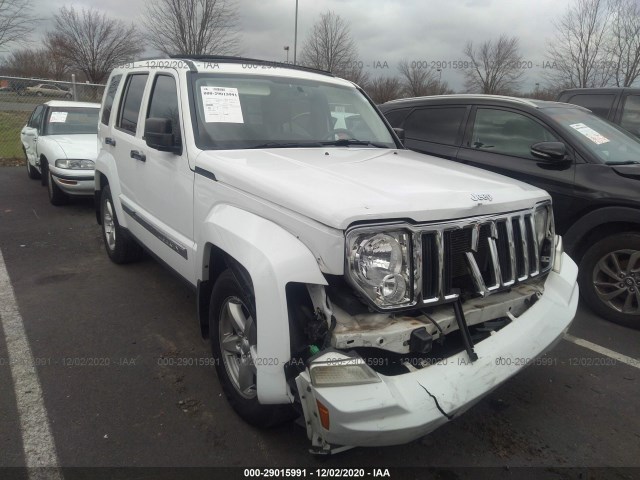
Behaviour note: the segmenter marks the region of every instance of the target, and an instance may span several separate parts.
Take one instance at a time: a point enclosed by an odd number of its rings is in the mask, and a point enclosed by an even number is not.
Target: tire
[[[72,97],[72,95],[70,94],[66,94],[64,97],[64,98],[69,99],[73,98]]]
[[[114,263],[119,264],[131,263],[140,259],[142,255],[142,247],[132,238],[128,232],[119,225],[109,186],[107,185],[102,189],[100,215],[101,213],[102,233],[103,239],[108,256]]]
[[[212,352],[214,357],[217,374],[224,392],[232,408],[248,423],[255,426],[265,428],[277,425],[293,418],[296,414],[290,405],[261,405],[257,399],[255,363],[250,360],[250,350],[255,348],[257,341],[257,329],[255,321],[255,308],[231,270],[227,269],[219,276],[212,290],[209,317],[209,328]],[[245,326],[242,330],[238,327],[241,323]],[[241,359],[245,355],[245,362]]]
[[[36,179],[40,178],[40,174],[37,169],[31,165],[26,154],[26,152],[24,152],[27,171],[28,177],[31,179]]]
[[[55,182],[51,173],[47,168],[47,187],[49,199],[51,204],[55,206],[61,206],[67,204],[69,200],[69,198],[67,194],[61,190]]]
[[[622,233],[602,239],[589,248],[580,262],[579,282],[583,299],[593,311],[608,320],[624,326],[640,329],[640,233]]]
[[[41,97],[43,96],[43,93],[42,92],[38,92],[37,91],[36,96]]]

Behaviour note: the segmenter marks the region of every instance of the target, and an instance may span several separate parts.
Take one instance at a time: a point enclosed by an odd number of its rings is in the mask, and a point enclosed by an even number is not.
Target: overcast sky
[[[525,68],[523,89],[533,89],[536,82],[544,83],[542,66],[545,59],[546,42],[553,36],[552,20],[564,12],[571,0],[323,0],[299,0],[298,33],[298,54],[309,30],[322,12],[332,9],[350,23],[352,35],[359,49],[359,58],[371,75],[395,75],[398,61],[402,60],[427,62],[444,61],[448,68],[450,61],[463,60],[462,50],[467,40],[478,42],[494,38],[503,33],[519,37],[523,57],[534,68]],[[290,61],[293,57],[295,0],[238,0],[242,39],[242,52],[244,56],[274,60],[286,60],[285,44],[290,46]],[[63,5],[100,9],[112,16],[128,22],[140,23],[144,10],[144,0],[77,0],[73,3],[62,0],[33,0],[37,10],[43,18],[49,17]],[[455,89],[462,89],[463,78],[460,72],[444,67],[441,77]],[[43,21],[40,32],[49,28],[49,22]]]

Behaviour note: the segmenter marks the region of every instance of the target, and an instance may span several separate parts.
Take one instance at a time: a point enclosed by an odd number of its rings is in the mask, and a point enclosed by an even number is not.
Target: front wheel
[[[259,402],[257,394],[257,329],[255,308],[231,270],[225,270],[217,280],[213,288],[210,305],[209,328],[212,351],[218,376],[227,399],[236,412],[247,422],[257,427],[270,427],[292,418],[294,411],[289,405],[264,405]]]
[[[103,238],[106,250],[109,257],[114,263],[119,264],[129,263],[138,260],[142,255],[142,248],[132,239],[127,231],[121,227],[118,221],[109,187],[108,185],[103,188],[101,198],[101,218]]]
[[[67,203],[69,199],[66,193],[62,191],[58,185],[56,184],[50,171],[47,168],[47,173],[48,177],[47,186],[49,199],[51,204],[55,206],[59,206],[63,205]]]
[[[580,264],[579,279],[581,291],[584,299],[591,309],[606,319],[624,326],[640,329],[640,233],[621,233],[601,240],[588,249]]]

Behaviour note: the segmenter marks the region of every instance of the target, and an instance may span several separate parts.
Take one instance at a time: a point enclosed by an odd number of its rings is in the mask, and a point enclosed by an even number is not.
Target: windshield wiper
[[[341,139],[333,141],[325,141],[321,142],[322,145],[341,146],[348,146],[357,145],[372,146],[378,148],[389,148],[389,146],[383,143],[379,142],[374,142],[365,140],[349,139]]]
[[[255,149],[280,148],[299,148],[320,147],[324,145],[319,142],[308,142],[304,143],[286,142],[268,142],[265,143],[248,147],[246,148]]]
[[[625,165],[640,164],[640,161],[636,160],[625,160],[627,161],[613,162],[608,162],[605,164],[610,165]]]

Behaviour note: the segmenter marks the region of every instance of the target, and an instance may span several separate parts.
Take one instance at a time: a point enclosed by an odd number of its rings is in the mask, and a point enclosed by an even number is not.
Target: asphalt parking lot
[[[563,339],[548,356],[547,365],[532,365],[487,397],[468,412],[418,442],[396,447],[356,449],[322,460],[310,456],[305,430],[294,423],[263,432],[241,422],[225,401],[213,367],[198,365],[211,356],[208,343],[200,338],[193,291],[150,257],[128,267],[113,265],[105,254],[91,199],[78,201],[64,207],[52,207],[40,182],[28,180],[24,167],[0,168],[0,249],[34,363],[44,407],[41,412],[23,406],[33,391],[13,375],[9,353],[15,332],[6,332],[7,321],[0,322],[0,467],[20,478],[29,472],[5,467],[24,467],[28,456],[32,466],[69,467],[164,467],[385,468],[418,467],[404,473],[421,478],[416,472],[427,471],[442,479],[479,478],[484,470],[460,470],[456,467],[493,467],[508,478],[529,478],[517,467],[539,467],[530,478],[635,478],[640,474],[640,417],[638,413],[640,362],[631,365]],[[571,335],[635,360],[640,358],[640,332],[603,321],[582,306],[570,330]],[[33,415],[41,430],[34,431],[25,416]],[[43,455],[24,455],[28,448],[43,448]],[[586,467],[601,468],[590,477],[583,474]]]

